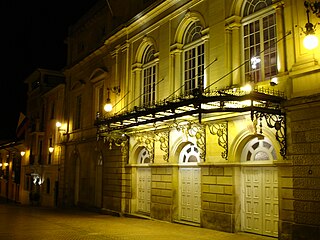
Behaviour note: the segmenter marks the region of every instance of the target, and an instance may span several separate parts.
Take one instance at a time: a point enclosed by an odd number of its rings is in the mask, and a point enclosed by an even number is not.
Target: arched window
[[[188,28],[186,30],[184,37],[184,95],[193,95],[195,90],[199,88],[203,91],[204,79],[204,63],[205,55],[204,44],[201,39],[202,35],[201,32],[203,28],[200,23],[200,21],[196,21],[189,24]]]
[[[277,159],[276,152],[271,142],[267,138],[261,139],[255,138],[248,142],[244,148],[242,155],[242,160],[245,162],[257,162],[268,161],[272,161]]]
[[[143,148],[140,152],[138,156],[138,163],[141,164],[146,164],[151,162],[150,156],[148,150],[145,148]]]
[[[261,82],[259,81],[270,80],[277,75],[277,45],[276,22],[276,18],[275,11],[272,7],[272,0],[247,0],[243,7],[243,46],[245,66],[245,75],[246,81]]]
[[[155,51],[152,45],[149,45],[145,50],[143,56],[143,60],[142,65],[143,71],[142,92],[143,92],[142,99],[142,105],[145,106],[150,106],[154,104],[155,104],[156,98],[156,68],[155,55],[154,57]]]
[[[183,148],[180,154],[179,161],[181,163],[187,164],[188,163],[195,163],[200,162],[200,159],[199,150],[196,145],[192,144],[194,143],[189,143]]]

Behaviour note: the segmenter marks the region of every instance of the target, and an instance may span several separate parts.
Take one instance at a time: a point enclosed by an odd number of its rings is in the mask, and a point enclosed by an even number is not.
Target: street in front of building
[[[146,239],[159,240],[182,239],[186,240],[190,239],[195,240],[195,239],[238,240],[267,240],[274,239],[257,235],[242,233],[234,234],[180,224],[176,223],[172,223],[155,220],[144,219],[129,217],[119,217],[75,209],[59,209],[47,208],[0,203],[0,240],[48,240],[52,239],[56,240],[97,239],[137,239],[142,240]]]

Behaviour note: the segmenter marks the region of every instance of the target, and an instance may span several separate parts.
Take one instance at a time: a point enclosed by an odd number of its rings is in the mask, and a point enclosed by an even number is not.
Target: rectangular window
[[[201,88],[201,90],[203,90],[204,78],[204,44],[201,44],[201,45],[185,51],[184,56],[184,85],[185,95],[190,95],[194,94],[194,90],[197,88]]]
[[[154,104],[155,102],[155,98],[156,74],[156,67],[155,65],[147,67],[143,71],[143,105],[146,106],[150,106]]]
[[[80,129],[81,117],[81,109],[82,99],[81,95],[80,95],[76,97],[76,105],[75,112],[74,127],[75,131],[77,129]]]
[[[253,21],[243,26],[244,51],[245,69],[245,73],[246,81],[261,82],[259,81],[269,80],[277,74],[277,59],[276,61],[277,50],[276,41],[277,43],[276,34],[276,20],[274,13],[259,19]]]

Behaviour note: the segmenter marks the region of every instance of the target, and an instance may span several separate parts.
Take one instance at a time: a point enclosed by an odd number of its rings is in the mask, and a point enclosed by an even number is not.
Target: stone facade
[[[243,231],[285,239],[317,239],[320,223],[317,207],[319,203],[319,165],[317,160],[319,140],[319,72],[318,60],[320,52],[306,50],[302,45],[302,36],[296,26],[305,26],[306,16],[302,1],[199,0],[185,1],[128,1],[130,15],[124,19],[125,12],[115,11],[118,16],[112,16],[105,1],[100,1],[77,23],[70,28],[68,41],[69,57],[64,73],[66,78],[66,98],[64,104],[64,115],[59,120],[66,126],[57,143],[61,148],[60,162],[59,203],[65,206],[78,206],[101,209],[105,213],[121,215],[129,214],[169,221],[179,222],[229,232]],[[259,55],[258,70],[248,64],[254,51]],[[202,100],[214,93],[218,101],[197,103],[198,97]],[[114,105],[111,112],[105,113],[102,108],[106,100]],[[254,84],[254,91],[244,90],[239,87],[249,82]],[[156,113],[152,110],[165,106],[171,103],[173,107]],[[263,98],[255,99],[249,98],[251,92],[262,94]],[[189,103],[181,107],[176,104],[184,101]],[[119,5],[115,3],[110,6],[118,10]],[[146,112],[145,116],[135,115],[142,111]],[[277,77],[277,83],[271,81],[271,77]],[[257,29],[267,26],[264,32]]]

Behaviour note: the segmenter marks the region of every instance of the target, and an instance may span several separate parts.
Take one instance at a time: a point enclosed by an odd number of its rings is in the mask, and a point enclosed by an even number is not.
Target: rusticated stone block
[[[315,165],[319,166],[320,164],[320,160],[319,155],[294,155],[289,157],[292,159],[293,165]]]
[[[309,202],[293,200],[293,205],[296,211],[300,212],[304,212],[307,213],[309,212],[314,213],[320,213],[320,202]]]
[[[221,231],[230,232],[234,232],[234,227],[235,229],[233,218],[235,217],[231,214],[227,213],[216,212],[208,211],[202,211],[201,224],[203,227]]]
[[[308,143],[298,143],[290,145],[288,147],[288,154],[306,154],[311,152],[311,145]]]
[[[320,153],[320,143],[311,143],[311,154],[316,154]]]
[[[320,190],[302,189],[293,189],[293,195],[295,199],[303,200],[320,201]]]
[[[311,131],[305,132],[305,138],[306,142],[319,142],[320,140],[320,132],[319,130],[317,131]]]
[[[293,180],[293,184],[294,188],[303,188],[320,189],[320,178],[310,178],[304,177],[306,178],[294,178]]]
[[[172,218],[171,205],[161,204],[155,203],[151,203],[151,211],[150,215],[152,218],[170,222]]]
[[[291,134],[292,138],[292,142],[295,143],[302,143],[306,142],[306,139],[305,132],[294,132]]]
[[[320,177],[320,166],[294,166],[293,169],[293,176],[296,177]]]
[[[316,225],[320,226],[320,215],[317,213],[311,213],[301,212],[295,211],[294,217],[295,223],[298,223],[312,225]]]
[[[223,176],[224,174],[224,168],[222,167],[210,167],[209,174],[215,176]]]
[[[292,240],[318,240],[320,235],[320,227],[318,226],[314,226],[298,224],[294,224],[292,227]]]

